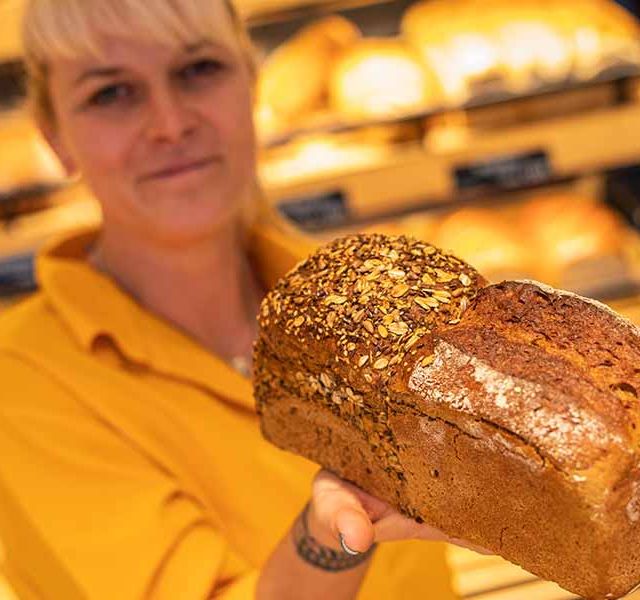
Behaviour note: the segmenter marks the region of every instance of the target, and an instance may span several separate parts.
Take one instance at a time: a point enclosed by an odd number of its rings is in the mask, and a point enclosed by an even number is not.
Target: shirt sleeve
[[[214,527],[200,501],[181,488],[176,479],[135,448],[122,433],[101,422],[59,384],[33,366],[17,358],[0,354],[0,535],[6,550],[4,570],[24,600],[205,600],[211,598],[223,600],[253,600],[258,573],[235,554],[218,530]]]

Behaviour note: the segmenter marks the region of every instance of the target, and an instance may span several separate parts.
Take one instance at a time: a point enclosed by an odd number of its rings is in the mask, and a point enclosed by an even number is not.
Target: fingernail
[[[339,536],[341,546],[345,553],[346,553],[352,556],[356,556],[360,554],[360,552],[349,548],[345,541],[343,534],[340,533]]]

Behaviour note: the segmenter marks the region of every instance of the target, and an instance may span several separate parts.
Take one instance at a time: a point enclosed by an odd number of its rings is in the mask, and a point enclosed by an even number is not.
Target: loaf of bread
[[[260,318],[261,331],[255,348],[255,394],[264,436],[278,446],[311,459],[378,496],[407,515],[486,548],[532,572],[590,600],[620,598],[640,582],[640,469],[638,464],[640,367],[640,330],[599,303],[529,281],[509,281],[490,286],[470,265],[429,245],[408,238],[373,235],[348,236],[325,246],[282,279],[263,301]]]
[[[344,50],[359,39],[360,31],[351,21],[338,15],[333,15],[314,22],[303,28],[269,55],[261,67],[257,88],[256,118],[258,129],[265,137],[289,126],[297,120],[327,103],[327,86],[333,64]]]
[[[433,109],[439,103],[439,93],[435,79],[432,74],[421,61],[419,54],[401,39],[375,38],[366,38],[355,43],[343,53],[333,68],[329,84],[329,94],[330,104],[335,111],[346,118],[362,119],[391,117],[413,112]]]
[[[536,266],[522,241],[507,218],[494,209],[475,207],[468,207],[457,210],[444,218],[434,232],[431,239],[433,243],[448,250],[467,261],[484,274],[486,278],[492,281],[530,276]]]

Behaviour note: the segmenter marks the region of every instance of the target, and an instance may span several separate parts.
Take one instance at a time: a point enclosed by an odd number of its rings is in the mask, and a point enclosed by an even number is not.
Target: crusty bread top
[[[268,295],[262,305],[260,320],[262,332],[268,337],[270,328],[283,328],[286,334],[303,346],[306,342],[328,339],[337,342],[337,352],[340,359],[360,368],[391,374],[406,354],[424,334],[438,326],[457,323],[472,298],[486,281],[471,267],[461,260],[430,245],[404,236],[370,235],[347,235],[322,248],[286,276]]]

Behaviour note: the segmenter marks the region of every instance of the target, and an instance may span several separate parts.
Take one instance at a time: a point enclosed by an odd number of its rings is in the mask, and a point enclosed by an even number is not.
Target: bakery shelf
[[[266,193],[271,202],[283,210],[304,202],[321,206],[328,196],[339,195],[344,205],[342,223],[356,222],[436,204],[448,203],[458,199],[488,193],[518,189],[522,183],[532,185],[600,173],[619,166],[640,162],[640,147],[633,135],[612,135],[612,132],[640,131],[640,102],[624,103],[528,123],[516,124],[491,130],[468,130],[463,143],[449,148],[431,149],[415,144],[395,148],[375,163],[348,173],[322,172],[298,182],[265,182]],[[460,172],[474,167],[480,171],[485,167],[525,158],[532,155],[538,156],[538,163],[532,166],[547,172],[526,174],[531,165],[524,164],[524,170],[511,186],[503,181],[501,186],[461,186]]]
[[[236,4],[249,29],[275,23],[292,21],[312,18],[341,11],[375,5],[390,3],[395,0],[272,0],[242,0]]]
[[[635,80],[640,74],[640,67],[632,64],[622,65],[608,69],[599,75],[587,81],[575,79],[543,85],[518,94],[504,90],[479,94],[463,104],[452,106],[442,106],[413,112],[359,120],[351,119],[342,119],[338,116],[324,115],[315,122],[310,122],[264,138],[261,143],[262,147],[267,149],[289,144],[302,136],[332,134],[355,131],[371,127],[415,122],[423,123],[431,118],[438,118],[454,111],[467,111],[469,119],[473,120],[476,115],[486,115],[487,109],[499,111],[501,106],[506,106],[512,113],[518,106],[522,112],[526,112],[525,105],[529,107],[533,104],[542,105],[557,102],[561,105],[550,110],[559,110],[567,100],[579,98],[583,99],[603,91],[615,92],[622,99],[635,84]]]

